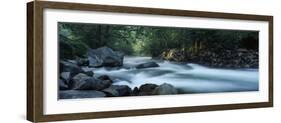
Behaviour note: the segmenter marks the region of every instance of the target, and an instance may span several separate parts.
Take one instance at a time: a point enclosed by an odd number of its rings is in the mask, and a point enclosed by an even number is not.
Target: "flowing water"
[[[250,91],[258,91],[259,85],[259,76],[258,69],[222,69],[210,68],[196,64],[188,63],[178,63],[166,61],[159,61],[153,60],[149,57],[125,57],[124,62],[124,67],[120,68],[87,68],[93,70],[96,75],[109,75],[114,81],[114,85],[127,85],[133,89],[134,87],[138,87],[143,84],[147,83],[151,83],[159,85],[164,83],[168,83],[179,89],[183,93],[197,93],[220,92],[227,92]],[[150,61],[155,61],[160,67],[147,68],[141,69],[136,69],[134,66],[141,63],[149,62]]]

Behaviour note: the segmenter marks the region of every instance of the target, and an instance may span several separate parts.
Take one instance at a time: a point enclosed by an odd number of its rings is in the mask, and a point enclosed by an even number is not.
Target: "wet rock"
[[[136,87],[135,86],[132,92],[132,96],[137,96],[139,93],[139,89]]]
[[[102,90],[108,87],[112,84],[110,81],[105,81],[97,79],[93,77],[88,77],[88,76],[86,77],[82,77],[81,79],[77,79],[76,82],[75,80],[72,86],[73,89],[76,90]]]
[[[155,62],[146,62],[148,63],[143,63],[136,66],[137,69],[150,68],[155,67],[159,67],[159,65]]]
[[[182,62],[196,63],[202,65],[210,67],[219,68],[258,68],[259,59],[259,55],[258,51],[247,49],[239,48],[241,49],[234,49],[214,48],[210,48],[206,49],[200,50],[195,53],[190,53],[187,51],[175,49],[170,49],[166,51],[163,52],[160,56],[162,59],[171,61]]]
[[[115,97],[119,96],[119,92],[114,88],[112,87],[108,87],[110,88],[107,88],[103,90],[102,90],[107,96],[108,97]]]
[[[178,49],[167,49],[169,50],[164,51],[160,56],[162,59],[167,60],[180,62],[186,60],[186,57],[188,54],[186,51]]]
[[[95,74],[94,73],[93,71],[87,71],[83,72],[83,73],[91,77]]]
[[[157,86],[158,88],[158,85],[154,84],[144,84],[140,86],[138,91],[138,95],[142,96],[143,95],[153,95],[153,91],[154,91]]]
[[[80,58],[78,57],[74,60],[76,60],[77,65],[82,66],[88,66],[89,64],[89,60],[86,58]]]
[[[72,99],[87,98],[93,98],[104,97],[107,95],[104,93],[99,91],[91,90],[67,90],[65,91],[59,91],[59,99]]]
[[[91,77],[83,73],[80,73],[78,74],[73,77],[72,76],[71,82],[72,84],[77,82],[82,79],[86,78],[90,78]]]
[[[108,81],[113,82],[111,78],[107,75],[102,75],[98,77],[98,79],[103,80],[110,80]]]
[[[64,72],[60,73],[60,78],[67,82],[71,79],[70,72]]]
[[[124,54],[120,53],[121,52],[116,52],[111,49],[107,47],[100,47],[102,48],[95,49],[91,49],[88,51],[88,55],[89,65],[91,67],[99,67],[106,66],[111,67],[122,66],[123,64]]]
[[[170,84],[165,83],[163,84],[159,85],[161,86],[156,87],[154,91],[153,90],[153,94],[158,95],[164,95],[177,94],[178,92],[176,88]]]
[[[61,60],[59,63],[60,67],[59,65],[60,69],[60,73],[65,72],[70,72],[70,76],[73,76],[79,73],[85,72],[81,69],[83,68],[81,68],[77,65],[73,63]]]
[[[103,92],[104,92],[109,96],[116,96],[114,97],[121,96],[130,96],[132,92],[131,88],[126,85],[111,85],[110,87],[103,90]]]
[[[66,84],[64,80],[60,79],[59,80],[58,84],[59,82],[59,90],[67,90],[68,89],[68,85]]]
[[[80,66],[88,66],[89,64],[89,60],[86,58],[81,58],[76,56],[75,59],[67,59],[66,61],[77,65]]]

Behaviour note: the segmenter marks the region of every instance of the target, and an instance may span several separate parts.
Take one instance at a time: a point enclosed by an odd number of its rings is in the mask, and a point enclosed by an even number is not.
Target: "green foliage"
[[[81,41],[72,39],[67,37],[68,36],[65,34],[61,34],[63,33],[59,34],[59,40],[60,44],[59,42],[60,52],[60,58],[65,59],[73,59],[76,57],[74,56],[84,57],[86,54],[89,48],[88,45]],[[71,36],[72,35],[68,35],[70,38]]]
[[[156,57],[168,49],[178,49],[185,52],[190,52],[196,54],[200,50],[219,50],[232,49],[243,48],[247,49],[258,50],[258,32],[252,31],[225,30],[207,29],[178,28],[170,27],[158,27],[140,26],[118,25],[94,24],[72,23],[59,23],[59,33],[61,45],[61,56],[65,58],[71,58],[71,56],[84,56],[89,48],[95,49],[104,46],[106,46],[118,51],[120,51],[128,55],[132,55],[151,56]]]

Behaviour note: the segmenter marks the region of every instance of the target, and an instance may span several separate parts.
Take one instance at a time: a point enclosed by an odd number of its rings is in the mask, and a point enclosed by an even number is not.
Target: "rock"
[[[157,86],[158,88],[158,85],[154,84],[144,84],[140,86],[138,91],[138,95],[153,95],[153,91],[154,91]]]
[[[159,85],[161,86],[156,87],[154,91],[153,90],[153,94],[158,95],[166,95],[177,94],[178,92],[176,88],[170,84],[165,83],[163,84]]]
[[[60,73],[63,72],[70,72],[71,76],[73,76],[79,73],[85,72],[81,69],[83,68],[81,68],[77,65],[73,63],[69,62],[68,62],[61,60],[59,63],[60,67],[59,65],[60,69]]]
[[[132,92],[131,88],[126,85],[111,85],[110,87],[103,90],[103,92],[104,92],[109,96],[117,96],[115,97],[120,96],[130,96]]]
[[[131,95],[134,96],[138,96],[139,93],[139,89],[136,87],[134,87],[134,88]]]
[[[66,82],[61,79],[60,78],[58,84],[59,82],[59,90],[67,90],[68,89],[68,85],[65,83]]]
[[[224,47],[220,47],[214,48],[210,47],[210,48],[199,50],[195,52],[186,50],[174,49],[169,49],[165,51],[162,52],[160,56],[162,59],[167,60],[179,62],[184,62],[195,63],[206,66],[210,67],[219,68],[235,69],[244,68],[258,68],[258,63],[259,55],[257,50],[245,49],[246,48],[225,49]]]
[[[78,73],[80,74],[75,75],[70,81],[71,88],[73,89],[77,88],[78,84],[82,81],[83,82],[82,80],[88,79],[91,78],[91,77],[83,73]]]
[[[72,83],[72,89],[77,90],[102,90],[108,87],[112,84],[111,81],[105,80],[104,81],[102,80],[97,79],[94,77],[90,77],[84,74],[81,73],[79,74],[74,77],[73,76]]]
[[[75,64],[79,66],[88,66],[89,62],[87,58],[81,58],[76,56],[74,60],[70,59],[66,60],[68,62]]]
[[[121,52],[116,52],[111,49],[107,47],[100,47],[102,48],[94,49],[90,49],[88,52],[89,66],[92,67],[99,67],[106,66],[111,67],[122,66],[123,64],[124,54],[120,53]]]
[[[188,53],[186,51],[178,49],[169,49],[165,51],[160,55],[161,58],[165,60],[176,61],[178,62],[183,61],[185,60]]]
[[[76,60],[72,60],[69,59],[65,61],[71,63],[72,63],[77,65],[77,61]]]
[[[136,66],[137,69],[149,68],[154,67],[159,67],[159,65],[155,62],[146,62],[148,63],[143,63]]]
[[[91,55],[92,56],[88,56],[89,62],[89,67],[102,67],[103,66],[103,62],[102,59],[97,56]]]
[[[86,58],[81,58],[77,57],[76,60],[77,65],[82,66],[88,66],[89,64],[89,60]]]
[[[119,96],[119,92],[114,88],[112,87],[108,87],[110,88],[107,88],[103,90],[102,91],[109,97],[115,97]]]
[[[103,80],[108,80],[112,82],[113,82],[111,78],[109,76],[105,75],[102,75],[98,77],[98,79]]]
[[[71,75],[70,74],[72,73],[68,72],[63,72],[60,74],[60,78],[62,78],[68,85],[69,83],[69,82],[71,79]]]
[[[65,91],[59,91],[59,99],[72,99],[87,98],[93,98],[104,97],[107,95],[102,92],[93,90],[85,90],[81,91],[77,90],[67,90]]]
[[[83,72],[83,73],[91,77],[95,74],[94,73],[93,71],[87,71]]]
[[[75,83],[75,82],[80,80],[84,78],[89,78],[91,77],[83,73],[80,73],[78,74],[73,77],[72,77],[71,81],[73,82],[71,83]]]

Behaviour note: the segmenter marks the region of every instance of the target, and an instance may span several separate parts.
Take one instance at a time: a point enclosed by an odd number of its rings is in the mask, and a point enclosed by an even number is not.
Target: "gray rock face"
[[[91,77],[95,74],[94,73],[93,71],[87,71],[83,72],[83,73]]]
[[[119,92],[114,88],[110,87],[108,88],[107,88],[103,90],[102,91],[109,97],[115,97],[119,96]]]
[[[77,90],[102,90],[110,86],[111,84],[111,82],[110,81],[95,79],[97,78],[87,76],[87,75],[80,73],[73,77],[72,82],[72,89]]]
[[[67,90],[65,91],[59,91],[59,99],[69,99],[84,98],[92,98],[103,97],[107,96],[102,92],[93,90],[85,90],[81,91],[77,90]]]
[[[137,69],[149,68],[154,67],[159,67],[159,65],[155,62],[146,62],[148,63],[143,63],[136,66]]]
[[[132,96],[138,96],[139,90],[137,87],[134,87],[133,91],[132,89]]]
[[[71,78],[70,74],[72,73],[70,72],[63,72],[60,74],[60,78],[61,78],[67,83],[65,84],[69,84],[69,82]]]
[[[158,85],[154,84],[144,84],[142,85],[141,85],[138,91],[138,95],[142,96],[143,95],[152,95],[154,90],[156,90],[154,89],[158,87]]]
[[[83,72],[82,68],[81,68],[77,65],[73,63],[60,60],[62,61],[59,62],[60,66],[60,72],[70,72],[71,76],[73,76],[79,73],[82,73]]]
[[[107,75],[102,75],[98,77],[98,79],[103,80],[107,80],[111,82],[113,82],[111,78]]]
[[[170,84],[164,83],[165,84],[161,84],[158,88],[157,86],[153,92],[153,94],[158,95],[164,95],[177,94],[178,92],[176,88]]]
[[[88,66],[89,62],[90,61],[86,58],[79,58],[79,57],[75,59],[77,64],[77,65],[82,66]]]
[[[83,73],[78,73],[80,74],[76,74],[76,75],[72,77],[71,82],[71,84],[73,84],[84,78],[89,78],[91,77]]]
[[[106,66],[111,67],[122,66],[123,64],[124,54],[120,53],[121,52],[116,52],[111,49],[107,47],[100,47],[102,48],[94,49],[90,49],[88,52],[89,66],[92,67],[99,67]]]
[[[133,93],[132,92],[131,88],[125,85],[111,85],[110,87],[103,90],[103,92],[104,92],[109,96],[129,96]]]
[[[69,60],[71,59],[65,61],[75,64],[79,66],[87,66],[89,62],[87,58],[83,58],[77,57],[75,59]]]
[[[58,84],[59,82],[59,90],[67,90],[68,89],[68,85],[64,82],[66,81],[64,81],[60,79],[59,78]]]

